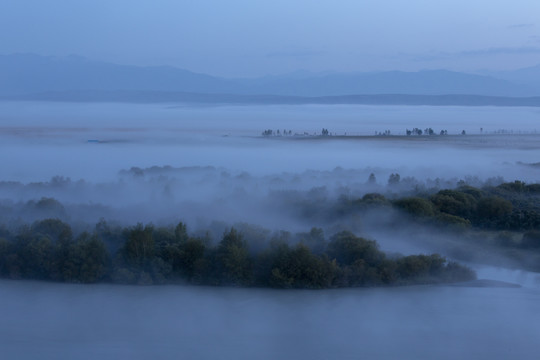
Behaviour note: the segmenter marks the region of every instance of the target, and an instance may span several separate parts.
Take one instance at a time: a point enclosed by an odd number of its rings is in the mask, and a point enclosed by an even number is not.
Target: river
[[[140,287],[105,285],[77,285],[13,281],[0,281],[0,302],[2,318],[0,325],[0,349],[2,359],[300,359],[534,359],[540,350],[540,289],[538,279],[531,274],[500,270],[496,272],[490,271],[491,276],[498,273],[505,280],[512,278],[523,284],[521,288],[434,286],[346,289],[315,291],[168,286]]]

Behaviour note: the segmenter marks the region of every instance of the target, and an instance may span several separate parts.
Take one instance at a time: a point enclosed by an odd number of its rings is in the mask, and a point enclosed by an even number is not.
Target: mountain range
[[[4,99],[19,99],[85,101],[166,101],[290,103],[321,102],[326,103],[340,102],[385,103],[399,101],[447,103],[478,102],[486,104],[504,102],[501,98],[534,98],[529,100],[521,99],[517,103],[539,103],[540,89],[540,65],[534,67],[512,71],[475,74],[441,70],[429,70],[414,72],[393,71],[354,73],[320,73],[298,72],[284,75],[245,79],[224,78],[203,74],[168,66],[155,66],[149,67],[122,65],[89,60],[80,56],[52,57],[31,54],[0,55],[0,96]]]

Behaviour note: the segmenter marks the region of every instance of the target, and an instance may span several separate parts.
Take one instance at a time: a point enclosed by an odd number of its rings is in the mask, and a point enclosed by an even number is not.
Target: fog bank
[[[230,106],[184,107],[160,105],[0,102],[0,137],[4,150],[0,155],[0,162],[3,166],[2,180],[41,181],[58,175],[78,180],[111,181],[120,169],[169,165],[175,167],[198,166],[213,166],[260,175],[311,170],[332,170],[339,166],[347,169],[366,168],[381,168],[388,174],[398,172],[403,176],[452,178],[470,175],[479,177],[508,176],[533,181],[539,180],[538,173],[515,163],[537,163],[535,152],[539,146],[535,135],[539,110],[532,108],[457,107],[320,105],[292,106]],[[414,127],[448,131],[449,136],[459,134],[464,130],[470,135],[508,134],[508,136],[458,137],[426,141],[422,138],[386,141],[380,138],[365,138],[342,141],[296,141],[292,139],[260,139],[263,129],[290,130],[292,134],[319,134],[324,127],[336,135],[371,135],[389,130],[393,134],[399,135]],[[527,137],[517,139],[509,134],[528,133]]]

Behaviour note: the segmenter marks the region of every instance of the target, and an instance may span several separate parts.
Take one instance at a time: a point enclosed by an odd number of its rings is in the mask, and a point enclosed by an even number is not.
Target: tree
[[[270,286],[281,288],[326,288],[331,286],[335,277],[337,266],[325,257],[319,257],[311,252],[309,248],[303,244],[299,244],[291,249],[286,243],[282,243],[273,250],[270,254],[271,269],[268,275]]]
[[[400,181],[400,175],[397,173],[392,173],[389,177],[388,181],[388,185],[398,185]]]
[[[8,275],[9,271],[8,259],[12,250],[10,242],[6,239],[2,237],[0,237],[0,276],[4,276]]]
[[[66,214],[65,207],[59,202],[53,198],[42,197],[41,199],[34,204],[33,201],[28,203],[34,205],[35,208],[40,214],[40,217],[58,217],[65,218]]]
[[[452,215],[468,219],[473,215],[477,207],[477,200],[474,196],[464,192],[456,190],[441,190],[430,198],[431,201],[439,211]]]
[[[385,261],[385,254],[379,250],[375,241],[368,240],[358,237],[348,231],[344,231],[333,235],[327,249],[327,253],[330,259],[334,259],[341,269],[340,277],[338,281],[339,285],[344,286],[355,286],[385,282],[380,270]]]
[[[235,285],[249,285],[252,281],[252,264],[246,242],[243,239],[241,235],[233,227],[230,231],[225,233],[217,249],[217,259],[222,281],[228,283]]]
[[[302,233],[298,234],[301,243],[307,246],[313,253],[318,254],[323,253],[326,247],[326,243],[323,229],[319,228],[313,227],[309,233]]]
[[[100,281],[107,274],[110,259],[103,242],[95,236],[92,236],[87,233],[83,233],[77,239],[67,250],[67,256],[63,258],[59,265],[59,274],[62,281],[73,282],[94,283]]]
[[[502,198],[496,196],[492,196],[494,197],[483,198],[478,201],[477,216],[480,221],[502,222],[505,218],[511,214],[513,206],[511,202]]]
[[[433,277],[439,276],[442,271],[443,266],[446,260],[439,255],[433,254],[435,255],[412,255],[401,258],[397,260],[397,267],[396,272],[400,278],[408,282],[412,280],[418,281],[433,282]]]
[[[184,242],[187,241],[188,238],[187,229],[186,225],[182,222],[179,222],[175,228],[175,237],[176,241],[180,242]]]
[[[70,241],[72,238],[72,232],[71,227],[67,224],[58,219],[46,219],[41,221],[37,222],[32,225],[32,231],[35,233],[44,235],[48,237],[56,242],[61,242]]]
[[[201,282],[203,278],[207,276],[207,265],[204,258],[206,247],[205,242],[198,238],[190,238],[180,243],[174,243],[168,244],[162,252],[162,257],[164,261],[170,264],[173,275],[176,276],[185,278],[191,282]]]
[[[434,211],[432,203],[428,200],[418,197],[411,197],[399,199],[394,202],[394,205],[412,215],[420,217],[429,217],[434,215]]]
[[[348,231],[343,231],[332,236],[327,247],[327,254],[332,259],[336,259],[337,263],[341,265],[350,265],[358,260],[362,260],[371,266],[377,265],[385,258],[384,254],[378,248],[376,242],[359,237]]]
[[[17,248],[21,274],[23,278],[38,279],[42,280],[47,279],[51,279],[51,274],[55,272],[55,249],[53,243],[49,237],[40,235],[35,236],[23,234],[19,236],[16,246]]]
[[[140,268],[144,268],[151,261],[155,254],[155,243],[152,235],[153,227],[148,225],[144,227],[141,223],[127,231],[127,239],[123,248],[123,254],[126,261],[130,264]]]

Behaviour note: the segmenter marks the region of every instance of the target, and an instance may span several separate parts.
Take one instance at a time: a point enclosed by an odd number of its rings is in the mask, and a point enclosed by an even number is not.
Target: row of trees
[[[471,225],[482,228],[497,230],[509,230],[524,231],[540,229],[540,188],[539,184],[526,185],[520,181],[512,183],[504,183],[498,186],[481,189],[469,186],[464,186],[457,189],[445,189],[431,195],[422,195],[398,199],[392,202],[395,206],[417,217],[435,219],[442,223],[450,223],[465,226]]]
[[[278,129],[279,130],[266,129],[260,134],[264,137],[277,136],[292,136],[293,134],[291,130],[285,130],[281,131]],[[324,128],[323,127],[320,133],[321,136],[327,136],[331,135],[331,134],[328,129]],[[304,136],[308,136],[310,135],[306,132],[305,132],[301,135]],[[293,135],[297,136],[300,134],[295,134]],[[314,133],[313,133],[314,136],[318,134]]]
[[[418,136],[425,135],[432,136],[437,134],[432,128],[427,128],[423,130],[419,128],[413,128],[412,130],[406,129],[406,136],[416,135]],[[260,134],[265,137],[274,136],[291,136],[293,131],[289,130],[284,130],[282,131],[278,130],[266,129]],[[384,130],[383,132],[375,131],[375,136],[391,136],[391,130]],[[327,128],[322,128],[320,135],[323,136],[327,136],[332,135]],[[448,135],[448,130],[440,130],[439,135],[441,136]],[[466,131],[462,130],[460,135],[466,135]],[[307,132],[302,133],[304,136],[309,135]]]
[[[269,136],[291,136],[292,134],[292,130],[286,130],[280,131],[279,129],[274,131],[275,130],[269,129],[267,129],[262,132],[262,136],[268,137]]]
[[[463,185],[455,189],[445,189],[431,192],[425,188],[410,192],[408,196],[399,197],[391,193],[385,195],[378,193],[369,193],[358,199],[342,197],[335,206],[331,207],[323,214],[327,218],[338,216],[349,216],[355,213],[361,214],[368,213],[375,209],[397,209],[410,215],[410,220],[421,224],[434,225],[441,229],[450,229],[462,231],[471,228],[487,231],[494,234],[499,233],[501,239],[500,244],[517,248],[528,249],[540,249],[540,184],[528,184],[518,181],[503,183],[496,186],[487,185],[481,188]],[[391,174],[388,181],[389,185],[397,184],[400,180],[399,174]],[[367,182],[376,182],[373,173]],[[514,235],[504,235],[506,231],[511,231]]]
[[[435,131],[431,128],[427,128],[423,130],[418,128],[413,128],[412,130],[406,129],[406,134],[407,136],[416,135],[420,136],[422,135],[426,135],[431,136],[435,135]],[[446,130],[440,130],[439,135],[448,135],[448,131]],[[463,130],[461,134],[465,136],[465,130]]]
[[[212,244],[208,239],[189,236],[185,225],[180,223],[174,228],[139,224],[128,228],[109,226],[105,221],[98,224],[93,234],[83,233],[74,238],[70,226],[57,219],[47,219],[26,227],[15,233],[11,233],[4,228],[0,234],[0,275],[4,277],[88,283],[103,281],[134,284],[151,284],[185,282],[197,284],[245,286],[259,286],[283,288],[318,288],[448,282],[469,280],[474,278],[474,273],[466,267],[447,261],[439,255],[422,255],[390,258],[380,251],[376,242],[359,237],[346,231],[335,234],[327,242],[321,229],[314,229],[305,235],[306,240],[293,244],[275,237],[269,245],[259,250],[249,245],[251,240],[233,228],[225,232],[218,244]]]

